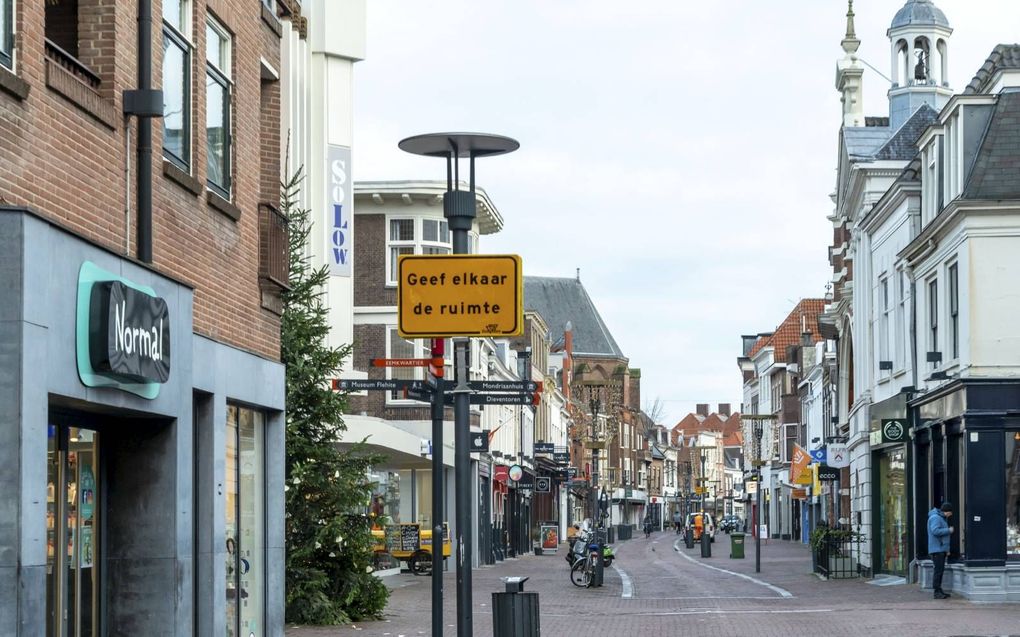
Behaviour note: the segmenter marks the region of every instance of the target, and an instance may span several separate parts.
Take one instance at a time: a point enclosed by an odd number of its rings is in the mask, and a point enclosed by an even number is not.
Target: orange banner
[[[809,453],[800,446],[795,444],[791,465],[790,474],[793,484],[810,485],[812,482],[812,474],[809,465],[811,458]]]

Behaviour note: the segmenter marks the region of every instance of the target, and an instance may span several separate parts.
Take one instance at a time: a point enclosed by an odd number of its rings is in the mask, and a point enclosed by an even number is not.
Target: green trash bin
[[[735,532],[730,534],[731,542],[731,548],[730,559],[744,559],[745,555],[744,548],[745,534]]]

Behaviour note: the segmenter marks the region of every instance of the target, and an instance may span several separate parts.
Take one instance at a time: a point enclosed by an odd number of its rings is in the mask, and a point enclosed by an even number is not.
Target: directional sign
[[[408,399],[416,400],[424,402],[431,402],[433,394],[423,386],[417,387],[408,387],[404,389],[404,397]]]
[[[499,381],[477,380],[468,382],[469,387],[474,391],[497,392],[507,392],[530,393],[541,392],[543,388],[542,382],[532,381]],[[451,388],[456,384],[450,380],[449,385]]]
[[[471,453],[488,452],[489,450],[489,437],[487,432],[471,432],[469,442],[470,446],[469,449]]]
[[[481,405],[529,405],[533,404],[534,398],[534,394],[484,394],[474,393],[470,395],[470,403]]]
[[[398,334],[405,338],[442,338],[462,336],[519,336],[523,334],[523,281],[521,259],[516,255],[403,255],[398,258]]]
[[[551,478],[549,477],[542,476],[536,478],[535,483],[535,489],[536,493],[551,493]]]
[[[554,443],[538,442],[534,442],[534,454],[553,454],[555,450],[555,446]]]
[[[372,360],[372,365],[376,367],[427,367],[433,363],[435,359],[427,358],[376,358]],[[440,366],[443,365],[442,359],[437,359]]]
[[[407,389],[414,389],[425,390],[425,382],[419,380],[397,379],[359,380],[333,379],[332,386],[334,390],[347,391],[363,391],[380,390],[401,391]]]

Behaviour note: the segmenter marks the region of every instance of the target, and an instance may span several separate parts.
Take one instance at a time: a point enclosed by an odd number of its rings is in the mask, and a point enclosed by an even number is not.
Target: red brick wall
[[[273,359],[279,359],[279,318],[261,307],[258,275],[259,261],[258,203],[265,195],[259,158],[263,150],[263,130],[279,120],[279,98],[268,100],[269,113],[262,115],[260,56],[279,69],[279,40],[265,34],[271,30],[261,18],[261,4],[253,0],[209,0],[208,6],[233,34],[233,203],[242,213],[237,222],[207,204],[205,194],[195,195],[163,175],[161,153],[162,126],[158,118],[153,125],[153,267],[195,287],[194,328],[197,333]],[[8,203],[29,206],[54,222],[119,253],[125,252],[125,127],[119,116],[108,126],[47,86],[44,47],[44,1],[17,3],[17,73],[31,88],[24,101],[0,90],[0,197]],[[94,12],[79,35],[80,49],[103,78],[100,94],[119,115],[123,90],[136,87],[136,4],[106,0],[87,0]],[[192,114],[192,176],[205,188],[205,68],[204,64],[206,3],[193,1]],[[157,88],[161,80],[161,1],[153,0],[153,78]],[[132,174],[130,251],[135,255],[136,199]],[[94,43],[90,29],[115,36]],[[135,154],[131,148],[132,172]]]

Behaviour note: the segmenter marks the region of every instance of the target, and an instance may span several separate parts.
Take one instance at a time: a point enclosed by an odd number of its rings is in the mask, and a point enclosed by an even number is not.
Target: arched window
[[[946,40],[940,38],[937,43],[937,49],[939,61],[939,73],[938,82],[943,86],[948,86],[949,81],[948,74],[948,46]]]
[[[910,59],[908,51],[908,45],[906,40],[901,39],[894,44],[893,59],[893,76],[892,78],[894,87],[904,86],[908,85],[912,70],[910,67]]]

